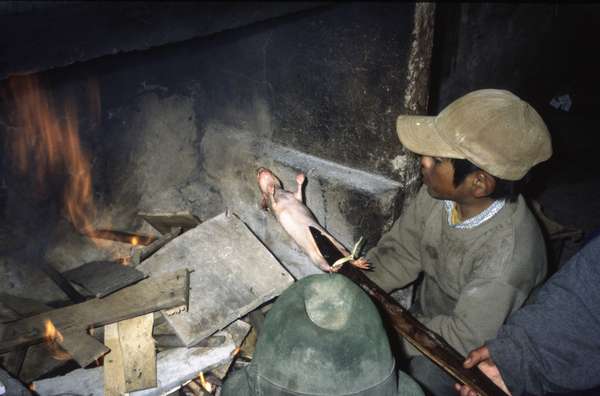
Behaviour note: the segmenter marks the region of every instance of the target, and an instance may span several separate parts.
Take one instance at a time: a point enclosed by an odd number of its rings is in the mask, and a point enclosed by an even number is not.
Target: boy
[[[441,336],[458,351],[464,354],[494,337],[507,316],[521,306],[534,287],[542,282],[546,273],[546,259],[544,241],[536,220],[517,191],[518,184],[533,166],[550,158],[552,150],[549,133],[542,119],[531,106],[508,91],[488,89],[472,92],[451,103],[437,116],[400,116],[397,121],[397,133],[402,144],[409,150],[421,155],[421,168],[424,186],[402,216],[365,257],[375,268],[366,275],[388,292],[414,282],[422,272],[424,277],[417,290],[417,298],[411,310],[422,323]],[[410,358],[409,372],[433,395],[455,394],[452,379],[404,341],[405,351]]]

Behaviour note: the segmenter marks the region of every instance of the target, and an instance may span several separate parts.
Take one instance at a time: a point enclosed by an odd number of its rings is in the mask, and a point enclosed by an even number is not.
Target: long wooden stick
[[[447,372],[459,382],[466,384],[483,396],[505,396],[507,395],[477,368],[465,369],[462,364],[465,358],[438,335],[427,328],[379,287],[364,275],[361,271],[350,265],[345,265],[339,272],[353,281],[372,297],[387,313],[392,325],[398,334],[405,338],[422,353]]]
[[[382,289],[368,278],[362,271],[346,263],[338,272],[350,279],[364,290],[387,314],[389,320],[398,334],[406,339],[424,355],[448,373],[459,382],[467,385],[483,396],[505,396],[507,395],[477,368],[465,369],[462,364],[465,358],[453,348],[440,336],[430,330],[421,323]],[[331,265],[343,256],[330,240],[313,227],[309,227],[319,249],[326,260]]]

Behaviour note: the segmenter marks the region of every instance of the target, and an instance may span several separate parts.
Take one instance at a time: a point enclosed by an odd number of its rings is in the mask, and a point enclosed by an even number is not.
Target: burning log
[[[81,234],[86,236],[90,238],[94,238],[110,240],[124,243],[128,243],[134,245],[141,245],[145,246],[149,245],[158,239],[157,237],[146,235],[137,234],[128,232],[114,230],[98,229],[93,230],[80,230]]]

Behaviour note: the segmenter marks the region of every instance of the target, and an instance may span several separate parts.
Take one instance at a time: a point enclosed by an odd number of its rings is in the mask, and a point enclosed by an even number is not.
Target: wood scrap
[[[152,337],[153,321],[153,313],[149,313],[138,317],[122,321],[118,323],[119,342],[122,355],[125,383],[125,391],[130,392],[150,388],[155,388],[157,379],[156,376],[156,355],[154,341]]]
[[[110,348],[110,352],[105,356],[103,368],[104,386],[104,396],[122,396],[125,392],[125,379],[122,353],[119,340],[118,323],[113,323],[105,326],[104,329],[104,342],[106,346]]]
[[[181,268],[188,268],[194,271],[189,275],[193,286],[190,292],[189,311],[169,316],[164,312],[166,319],[186,346],[193,346],[206,337],[278,295],[292,283],[293,279],[275,258],[253,234],[241,220],[234,215],[222,214],[199,225],[176,238],[140,265],[138,269],[149,274],[169,272]]]
[[[223,344],[213,348],[194,347],[190,348],[176,348],[164,351],[157,355],[157,388],[133,392],[129,396],[151,396],[164,394],[168,391],[178,389],[185,382],[197,376],[200,371],[207,371],[224,363],[231,360],[235,344],[227,328],[215,334],[217,336],[225,336],[226,340]],[[55,396],[70,393],[89,396],[100,396],[104,394],[104,367],[74,370],[66,375],[35,381],[33,385],[40,395]]]
[[[0,366],[4,368],[8,373],[14,377],[18,377],[22,366],[26,356],[27,347],[22,347],[0,355]]]
[[[41,265],[43,272],[65,293],[73,303],[80,303],[86,300],[86,297],[77,291],[60,272],[55,269],[50,263],[43,261]]]
[[[4,352],[20,346],[29,345],[42,342],[44,334],[44,322],[49,319],[56,328],[68,333],[76,329],[84,330],[146,314],[158,310],[167,309],[179,306],[187,306],[188,301],[189,275],[185,268],[175,272],[151,277],[129,287],[116,292],[102,299],[94,299],[78,304],[50,311],[17,321],[5,324],[0,333],[0,352]]]
[[[179,212],[141,212],[137,214],[163,235],[170,232],[172,228],[182,228],[183,232],[195,227],[202,222],[199,218],[188,211],[183,211]]]
[[[89,297],[103,297],[139,281],[147,276],[133,267],[124,265],[117,261],[101,260],[89,262],[63,273],[63,276],[71,282],[83,287]]]
[[[0,311],[6,310],[13,313],[13,318],[12,320],[24,318],[30,316],[47,311],[52,310],[53,308],[39,301],[12,295],[5,293],[0,293]]]
[[[0,306],[4,312],[12,318],[12,321],[20,319],[40,313],[52,310],[53,308],[39,301],[12,295],[4,293],[0,293]],[[8,373],[14,377],[18,377],[24,362],[27,355],[27,347],[21,347],[0,355],[0,364]]]
[[[48,373],[58,369],[66,365],[69,360],[61,360],[53,358],[51,353],[46,344],[36,344],[38,345],[33,345],[26,349],[26,354],[21,368],[17,377],[24,383],[29,383]]]
[[[80,329],[72,329],[62,333],[63,337],[62,340],[57,341],[60,346],[71,355],[72,358],[82,367],[86,367],[100,358],[109,352],[109,348],[91,336],[85,331]]]
[[[163,235],[158,239],[151,244],[143,248],[136,250],[132,258],[132,266],[136,266],[149,257],[173,239],[180,235],[183,231],[183,228],[179,227],[173,227],[171,231]]]
[[[216,367],[210,371],[212,373],[218,378],[222,381],[226,376],[233,362],[236,357],[238,352],[246,338],[248,337],[251,330],[251,326],[243,320],[237,320],[227,327],[226,331],[231,334],[236,348],[231,357],[233,358]],[[206,339],[209,340],[215,337],[213,336]]]

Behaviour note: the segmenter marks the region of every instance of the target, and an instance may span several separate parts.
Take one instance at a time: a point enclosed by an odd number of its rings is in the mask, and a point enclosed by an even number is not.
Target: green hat
[[[387,337],[378,311],[368,296],[356,285],[344,276],[337,274],[320,274],[306,277],[298,281],[281,294],[268,314],[258,339],[254,356],[249,366],[230,375],[223,385],[221,396],[343,395],[395,396],[400,395],[423,396],[422,389],[404,373],[397,373]]]

